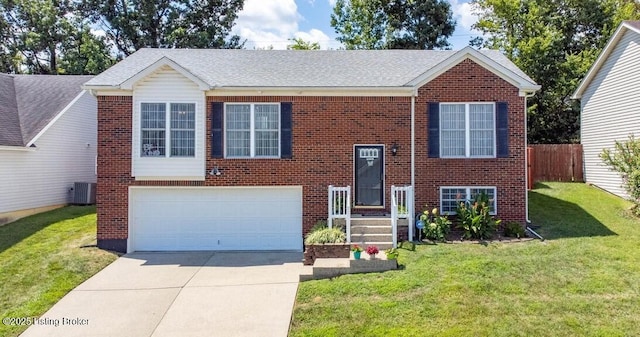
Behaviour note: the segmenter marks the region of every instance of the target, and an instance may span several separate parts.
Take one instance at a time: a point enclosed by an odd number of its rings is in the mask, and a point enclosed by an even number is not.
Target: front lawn
[[[537,232],[548,240],[505,244],[443,244],[418,246],[415,252],[402,249],[399,262],[405,266],[403,270],[374,274],[348,275],[329,280],[311,281],[300,284],[291,327],[291,336],[640,336],[640,221],[629,215],[627,202],[587,185],[566,183],[544,183],[530,193],[530,212],[533,223],[538,226]]]
[[[83,206],[72,206],[28,217],[0,227],[0,283],[2,291],[0,295],[0,317],[39,317],[72,289],[118,258],[115,254],[95,248],[96,240],[96,222],[95,207]],[[28,326],[10,326],[0,323],[0,336],[16,336],[25,330]]]

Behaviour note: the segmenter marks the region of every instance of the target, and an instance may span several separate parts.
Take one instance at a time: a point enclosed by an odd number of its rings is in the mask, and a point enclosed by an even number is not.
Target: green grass
[[[0,227],[0,301],[0,317],[29,317],[40,316],[71,290],[109,264],[117,258],[115,254],[95,248],[96,240],[96,222],[95,207],[87,207],[71,206],[21,219],[13,223]],[[28,327],[8,326],[0,323],[0,336],[16,336]]]
[[[548,240],[505,244],[445,244],[417,246],[416,251],[401,248],[399,262],[405,266],[402,270],[376,274],[345,275],[334,279],[300,283],[290,332],[290,336],[640,336],[640,221],[630,215],[628,202],[584,184],[544,183],[530,193],[530,212],[533,223],[539,226],[537,231]]]

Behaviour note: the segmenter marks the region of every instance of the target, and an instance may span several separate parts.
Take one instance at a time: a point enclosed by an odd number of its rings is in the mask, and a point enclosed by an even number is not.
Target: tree
[[[101,38],[94,36],[78,16],[74,15],[72,4],[68,1],[32,0],[0,0],[0,28],[2,43],[0,54],[0,64],[2,72],[13,73],[55,74],[62,73],[80,74],[89,73],[100,73],[113,63],[108,47]],[[72,49],[86,49],[89,44],[94,52],[82,56],[86,63],[92,63],[91,71],[77,64],[78,55]],[[76,64],[68,69],[61,68],[60,63],[67,65]]]
[[[337,0],[331,16],[331,25],[338,35],[337,40],[344,44],[347,49],[424,49],[445,48],[449,46],[447,39],[453,33],[455,26],[449,2],[442,0]]]
[[[306,41],[301,38],[295,38],[291,39],[288,39],[293,42],[293,43],[287,46],[288,51],[289,50],[320,50],[320,45],[318,42],[314,42]]]
[[[245,0],[107,0],[86,0],[83,6],[84,12],[90,16],[94,24],[106,32],[107,36],[115,45],[121,54],[128,55],[143,47],[166,48],[241,48],[243,44],[237,35],[229,36],[238,12],[243,6]]]
[[[0,15],[0,72],[12,73],[12,69],[16,68],[15,63],[15,58],[13,52],[10,48],[10,38],[9,40],[10,32],[10,26],[5,17],[5,15]]]
[[[621,20],[640,17],[640,3],[631,0],[475,0],[472,2],[480,18],[474,27],[484,33],[486,38],[472,42],[474,45],[503,51],[510,59],[542,87],[528,102],[529,143],[570,143],[579,141],[579,103],[569,98],[594,61]]]
[[[112,55],[109,45],[104,37],[97,36],[85,25],[73,35],[68,36],[63,45],[63,56],[58,64],[58,73],[63,74],[98,74],[107,69],[119,60]]]
[[[447,39],[453,34],[456,24],[452,17],[450,5],[448,1],[438,1],[434,0],[430,1],[412,0],[398,0],[394,1],[390,1],[387,6],[387,12],[391,29],[391,38],[389,39],[387,47],[390,49],[426,49],[445,48],[449,46]]]
[[[384,39],[387,31],[386,16],[383,10],[385,0],[337,0],[333,10],[330,23],[338,35],[337,40],[345,45],[346,49],[385,49],[385,44]]]

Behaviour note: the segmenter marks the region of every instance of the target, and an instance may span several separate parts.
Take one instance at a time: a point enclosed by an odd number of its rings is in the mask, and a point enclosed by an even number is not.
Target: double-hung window
[[[496,187],[441,187],[440,192],[440,206],[442,214],[455,214],[457,207],[460,202],[468,202],[472,201],[481,194],[485,194],[489,200],[489,204],[490,214],[495,215],[496,213]]]
[[[195,157],[195,112],[196,108],[194,103],[141,103],[141,157]]]
[[[237,103],[227,103],[225,106],[225,114],[224,119],[225,123],[225,149],[226,157],[231,158],[278,158],[280,155],[280,104],[263,103],[259,104]]]
[[[494,158],[496,155],[496,148],[495,103],[440,103],[440,156],[444,158]]]

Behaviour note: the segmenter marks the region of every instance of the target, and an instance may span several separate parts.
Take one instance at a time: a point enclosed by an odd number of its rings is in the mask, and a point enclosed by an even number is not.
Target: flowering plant
[[[439,213],[437,208],[434,208],[430,211],[426,205],[425,208],[426,208],[420,216],[418,221],[422,221],[424,225],[423,229],[422,229],[427,239],[438,241],[445,241],[446,237],[450,230],[451,221],[449,221],[447,217],[440,214]]]
[[[380,252],[377,246],[368,246],[366,249],[366,253],[370,255],[374,255]]]
[[[356,252],[362,252],[363,250],[363,248],[358,245],[354,245],[351,249],[351,251]]]

